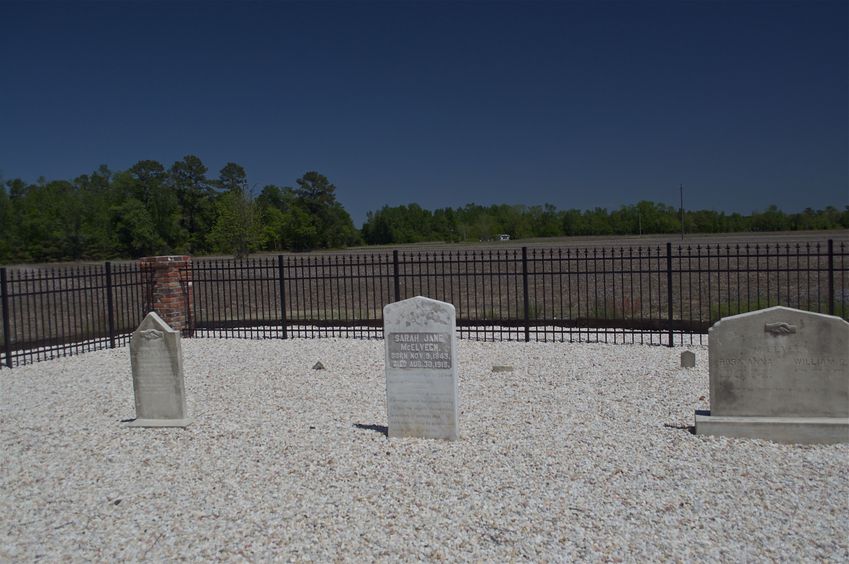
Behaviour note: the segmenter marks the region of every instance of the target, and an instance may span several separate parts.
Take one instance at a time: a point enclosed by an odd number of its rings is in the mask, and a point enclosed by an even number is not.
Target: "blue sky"
[[[307,170],[319,170],[337,186],[337,197],[360,225],[369,209],[416,202],[427,208],[492,203],[554,204],[561,208],[617,207],[646,199],[677,205],[679,184],[685,184],[686,207],[748,212],[774,204],[788,211],[849,204],[849,3],[844,1],[752,2],[632,2],[170,2],[0,2],[0,173],[4,179],[72,178],[105,164],[119,171],[142,159],[156,159],[167,166],[189,153],[201,157],[213,176],[229,160],[243,165],[257,190],[267,184],[290,185]]]

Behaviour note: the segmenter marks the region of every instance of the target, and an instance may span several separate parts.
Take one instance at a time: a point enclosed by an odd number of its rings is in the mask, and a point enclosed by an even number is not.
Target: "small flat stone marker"
[[[458,391],[455,330],[456,322],[454,305],[419,296],[384,306],[385,363],[388,425],[388,437],[411,437],[454,440],[458,439]]]
[[[505,365],[494,365],[492,368],[492,372],[496,373],[505,372],[511,372],[514,370],[513,366]]]
[[[315,370],[324,370],[325,368],[323,364],[319,361],[313,366],[314,371]]]
[[[130,344],[130,351],[135,401],[136,419],[126,424],[131,427],[184,427],[190,424],[191,420],[187,415],[180,333],[167,325],[155,312],[150,312],[132,336]]]
[[[680,364],[681,368],[694,368],[696,363],[695,353],[691,351],[683,351],[680,356]]]
[[[709,329],[710,412],[696,412],[696,434],[703,434],[757,438],[790,443],[828,443],[849,442],[849,323],[838,317],[788,308],[780,306],[724,318]]]

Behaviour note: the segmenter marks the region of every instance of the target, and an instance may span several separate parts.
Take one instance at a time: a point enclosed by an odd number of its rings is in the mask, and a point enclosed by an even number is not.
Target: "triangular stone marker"
[[[131,427],[184,427],[190,424],[191,420],[187,415],[180,334],[161,319],[155,312],[150,312],[131,337],[130,350],[135,401],[136,419],[126,424]]]
[[[323,364],[319,361],[313,366],[314,371],[315,370],[324,370],[325,368]]]

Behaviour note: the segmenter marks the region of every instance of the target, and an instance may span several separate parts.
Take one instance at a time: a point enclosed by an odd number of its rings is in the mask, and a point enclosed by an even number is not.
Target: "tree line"
[[[398,244],[431,241],[455,242],[489,240],[503,233],[514,239],[582,235],[621,235],[680,232],[680,210],[667,205],[644,201],[611,211],[603,208],[559,210],[553,206],[496,205],[486,206],[471,204],[462,207],[427,210],[416,204],[389,207],[368,213],[362,229],[356,229],[349,214],[336,199],[336,188],[327,178],[314,170],[306,173],[291,186],[266,185],[256,196],[249,187],[245,169],[237,163],[227,163],[214,178],[199,158],[191,154],[167,167],[154,160],[141,160],[127,170],[114,172],[104,166],[72,180],[37,181],[29,184],[18,178],[0,183],[0,263],[122,258],[179,253],[195,255],[224,254],[243,256],[256,251],[301,251],[338,248],[360,244]],[[849,207],[786,213],[774,206],[748,215],[705,210],[684,212],[684,228],[689,233],[801,230],[849,228]]]
[[[306,250],[342,247],[362,242],[350,216],[336,199],[334,185],[318,172],[308,172],[296,181],[296,187],[265,186],[255,198],[249,187],[245,169],[237,163],[227,163],[215,177],[209,177],[207,168],[197,156],[189,155],[167,168],[155,160],[141,160],[125,171],[113,172],[103,165],[92,173],[71,180],[39,181],[33,184],[16,179],[3,182],[0,192],[0,263],[92,259],[125,258],[177,253],[196,255],[219,253],[241,256],[264,250]]]
[[[680,209],[649,201],[642,201],[633,205],[626,205],[612,211],[602,208],[581,211],[577,209],[560,210],[549,204],[541,206],[507,205],[484,206],[469,204],[463,207],[438,209],[431,212],[415,204],[384,208],[367,214],[367,220],[361,231],[364,241],[368,244],[397,244],[427,241],[448,241],[491,240],[501,233],[520,239],[537,237],[623,235],[681,233]],[[832,229],[849,228],[849,205],[842,212],[831,206],[821,210],[807,209],[799,213],[785,213],[772,204],[766,210],[746,215],[708,210],[684,211],[684,230],[688,233],[712,233]]]

